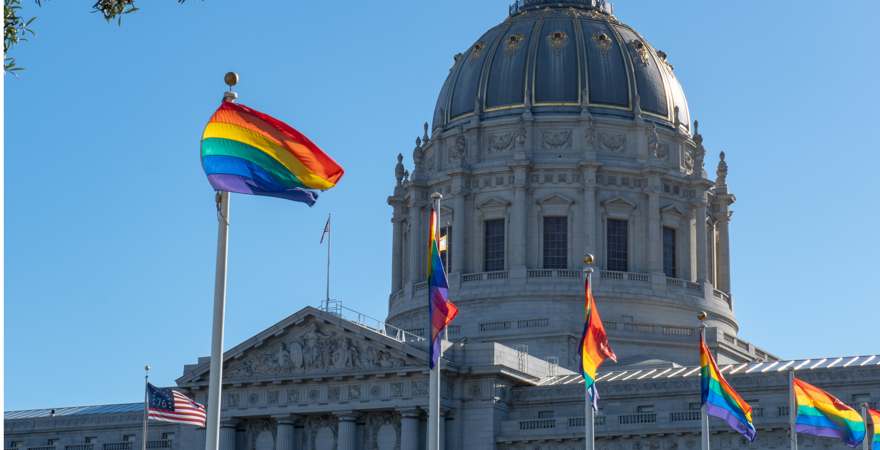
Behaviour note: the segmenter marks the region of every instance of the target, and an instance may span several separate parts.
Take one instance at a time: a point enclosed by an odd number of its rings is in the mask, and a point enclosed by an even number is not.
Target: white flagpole
[[[146,450],[147,446],[148,426],[148,407],[149,403],[148,392],[148,379],[149,375],[150,367],[149,365],[145,365],[144,370],[145,370],[144,397],[144,411],[143,420],[142,443],[142,450]]]
[[[701,407],[701,450],[710,450],[710,437],[709,418],[707,409],[707,405],[703,404]],[[702,312],[698,317],[701,322],[700,340],[701,346],[705,340],[705,332],[706,328],[705,321],[708,317],[706,313]]]
[[[798,450],[798,442],[796,429],[797,407],[796,396],[794,388],[795,373],[794,370],[789,370],[789,409],[790,415],[789,419],[790,429],[791,450]]]
[[[595,413],[592,402],[590,389],[585,389],[585,446],[586,450],[595,450]],[[592,289],[591,277],[594,270],[592,266],[593,257],[589,254],[585,259],[584,274],[587,285]]]
[[[866,430],[866,434],[863,443],[863,450],[871,450],[871,443],[872,437],[867,432],[869,429],[868,425],[869,421],[868,412],[868,403],[863,403],[861,406],[862,411],[862,415]],[[880,425],[876,423],[872,425],[876,428]]]
[[[327,251],[326,277],[325,300],[325,307],[326,311],[330,311],[330,278],[331,256],[331,239],[332,229],[331,216],[329,213],[326,225]]]
[[[437,364],[430,370],[429,385],[429,397],[428,434],[427,450],[440,450],[440,402],[441,370],[443,347],[443,343],[441,339]],[[442,194],[434,192],[431,197],[437,219],[436,224],[438,229],[440,221],[439,217],[440,203],[442,198]],[[431,338],[431,320],[429,314],[426,334],[429,346],[433,345]],[[428,287],[428,293],[429,309],[431,300],[430,293],[430,287]],[[429,243],[429,248],[433,248],[433,243]],[[435,230],[439,235],[439,229]],[[430,252],[428,257],[431,258]],[[432,216],[430,220],[434,220]]]
[[[217,192],[215,197],[218,219],[218,234],[215,275],[215,286],[210,367],[205,450],[219,450],[219,423],[221,408],[223,341],[226,295],[228,229],[229,225],[230,197],[229,192]],[[224,94],[224,101],[234,101],[238,96],[230,90],[238,81],[238,75],[233,72],[228,72],[224,78],[226,83],[229,87],[229,91]]]

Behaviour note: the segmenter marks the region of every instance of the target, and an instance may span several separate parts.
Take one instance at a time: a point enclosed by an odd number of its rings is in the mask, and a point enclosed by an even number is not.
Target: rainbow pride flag
[[[845,404],[837,398],[826,392],[799,379],[795,378],[793,387],[797,403],[796,432],[817,436],[842,439],[849,447],[857,447],[864,440],[866,433],[866,426],[859,412]]]
[[[706,414],[722,419],[733,429],[752,441],[756,440],[757,432],[752,420],[752,408],[728,383],[719,369],[706,343],[704,335],[701,331],[700,347],[702,405],[706,406]]]
[[[579,350],[581,361],[582,372],[585,382],[585,389],[592,393],[595,406],[595,392],[594,385],[598,369],[607,358],[615,362],[617,358],[610,346],[609,341],[592,293],[589,276],[585,281],[585,324]]]
[[[434,368],[439,360],[441,349],[441,333],[458,313],[458,309],[448,298],[448,283],[439,248],[438,233],[438,221],[437,212],[432,208],[431,212],[430,223],[428,270],[430,333],[429,358],[430,368]]]
[[[304,135],[285,123],[265,114],[240,104],[224,101],[212,116],[203,133],[201,144],[201,161],[210,183],[215,190],[283,198],[313,205],[318,195],[311,190],[326,190],[335,186],[344,173],[343,168]]]
[[[870,448],[876,450],[880,450],[880,411],[869,409],[867,410],[872,426],[872,432],[870,436],[865,439],[871,439],[871,444]]]

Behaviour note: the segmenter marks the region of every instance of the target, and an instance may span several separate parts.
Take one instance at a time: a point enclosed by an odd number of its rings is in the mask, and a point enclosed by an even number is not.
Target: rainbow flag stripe
[[[869,437],[871,444],[871,448],[876,450],[880,450],[880,411],[868,409],[868,416],[870,419],[872,426],[872,430],[871,437]]]
[[[702,403],[706,408],[707,414],[722,419],[733,429],[752,441],[756,440],[757,432],[752,420],[752,408],[730,385],[719,370],[715,360],[706,344],[704,335],[701,331],[701,347],[700,351],[701,371]]]
[[[796,432],[817,436],[842,439],[849,447],[857,447],[864,440],[866,433],[866,427],[860,413],[830,394],[799,379],[795,379],[793,387],[795,393],[797,406]]]
[[[335,186],[344,173],[344,169],[301,133],[285,123],[270,116],[240,104],[224,101],[212,116],[203,133],[201,144],[201,158],[203,167],[214,190],[278,197],[313,204],[318,195],[308,189],[326,190]]]
[[[582,372],[585,382],[585,389],[591,390],[595,382],[597,371],[606,359],[616,362],[617,358],[610,346],[608,338],[592,293],[589,277],[585,281],[585,323],[579,350]]]
[[[438,221],[437,212],[432,208],[430,219],[428,273],[430,332],[431,345],[429,347],[429,367],[434,368],[439,360],[441,350],[442,332],[458,313],[458,309],[448,298],[448,282],[439,249],[437,226]]]

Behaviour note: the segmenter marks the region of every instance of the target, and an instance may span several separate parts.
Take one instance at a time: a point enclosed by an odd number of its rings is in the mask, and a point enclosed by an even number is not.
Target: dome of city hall
[[[586,106],[592,114],[631,118],[640,113],[663,125],[688,127],[690,116],[684,92],[665,53],[656,49],[635,30],[617,19],[610,3],[604,0],[521,0],[511,5],[508,19],[489,30],[464,52],[458,54],[439,95],[433,119],[434,129],[450,129],[478,114],[482,120],[520,115],[527,110],[535,114],[581,114]]]

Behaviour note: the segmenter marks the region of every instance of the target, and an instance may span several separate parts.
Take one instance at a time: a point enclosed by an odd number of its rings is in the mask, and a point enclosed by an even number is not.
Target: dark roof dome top
[[[610,1],[606,0],[516,0],[510,7],[510,15],[515,15],[526,10],[550,7],[572,7],[597,10],[606,14],[613,14],[613,6]]]
[[[587,108],[591,114],[633,118],[636,112],[664,126],[689,128],[690,116],[685,95],[664,52],[656,50],[637,32],[614,17],[610,3],[604,0],[519,0],[510,7],[511,15],[505,21],[489,30],[466,51],[458,55],[439,96],[433,121],[435,129],[450,129],[478,115],[481,120],[520,115],[527,110],[534,114],[580,114]]]

